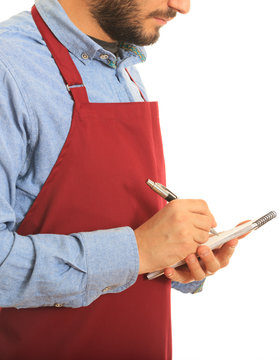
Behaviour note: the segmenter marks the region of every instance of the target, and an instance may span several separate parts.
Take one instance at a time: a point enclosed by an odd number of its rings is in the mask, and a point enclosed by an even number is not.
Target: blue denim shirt
[[[0,206],[0,306],[22,308],[29,307],[52,306],[58,303],[68,307],[79,307],[87,305],[103,294],[122,292],[137,280],[139,264],[137,244],[133,230],[129,227],[78,233],[69,235],[43,234],[21,236],[15,232],[38,194],[54,165],[67,136],[71,122],[73,103],[57,67],[28,10],[0,24]],[[122,43],[120,58],[105,50],[77,28],[70,20],[57,0],[37,0],[36,6],[44,20],[58,39],[69,51],[87,89],[90,102],[125,102],[142,101],[138,88],[130,79],[125,70],[126,66],[146,98],[146,92],[134,65],[146,61],[145,49]],[[200,282],[187,285],[172,284],[182,292],[193,292],[200,286]]]

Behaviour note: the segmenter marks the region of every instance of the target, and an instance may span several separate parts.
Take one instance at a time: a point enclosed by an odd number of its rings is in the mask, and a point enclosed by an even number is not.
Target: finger
[[[249,231],[249,232],[243,235],[238,237],[238,239],[241,239],[247,236],[251,231]],[[246,220],[242,222],[237,225],[238,226],[242,225],[252,220]]]
[[[215,252],[215,255],[220,264],[221,269],[222,268],[228,265],[229,261],[233,254],[238,242],[238,239],[234,239],[226,243],[219,249]]]
[[[194,241],[198,243],[198,244],[202,244],[208,241],[209,237],[209,232],[207,231],[202,230],[198,229],[195,229],[197,230],[193,233],[193,237]]]
[[[244,221],[243,221],[236,225],[237,226],[243,225],[244,224],[252,220],[246,220]]]
[[[190,211],[194,213],[207,215],[211,214],[208,207],[207,203],[203,200],[199,199],[187,199],[187,201]]]
[[[181,266],[175,269],[173,268],[168,268],[164,269],[164,273],[166,277],[167,277],[173,281],[176,281],[182,283],[188,283],[195,280],[189,270],[187,266]]]
[[[194,280],[198,281],[204,279],[206,276],[205,272],[201,266],[201,265],[198,260],[196,255],[194,254],[190,254],[192,255],[187,256],[185,260],[189,270]]]
[[[188,199],[187,198],[187,202],[189,206],[189,210],[193,213],[198,214],[210,216],[212,219],[215,228],[217,226],[216,222],[212,214],[209,209],[207,204],[204,200]]]
[[[200,246],[197,251],[197,253],[202,261],[203,263],[203,265],[202,266],[206,274],[213,274],[221,268],[220,264],[217,258],[213,252],[209,247],[205,246]]]
[[[193,214],[193,223],[196,228],[199,229],[209,232],[211,228],[215,226],[215,223],[210,216],[204,215]]]

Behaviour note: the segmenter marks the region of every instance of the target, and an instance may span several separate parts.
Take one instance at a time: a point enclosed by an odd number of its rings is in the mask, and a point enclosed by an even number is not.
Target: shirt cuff
[[[87,273],[88,277],[86,295],[84,302],[84,306],[89,305],[94,300],[101,295],[109,293],[117,293],[125,290],[129,287],[134,284],[138,277],[139,265],[139,259],[137,243],[133,230],[129,227],[120,228],[81,233],[86,248],[87,260]]]
[[[172,281],[172,288],[173,288],[184,293],[190,293],[195,294],[200,292],[203,290],[203,286],[205,281],[205,279],[204,279],[200,281],[195,281],[185,284],[177,282]]]
[[[205,278],[201,281],[195,283],[197,283],[196,286],[197,286],[196,290],[192,291],[192,294],[195,294],[200,292],[204,289],[203,288],[206,278]]]

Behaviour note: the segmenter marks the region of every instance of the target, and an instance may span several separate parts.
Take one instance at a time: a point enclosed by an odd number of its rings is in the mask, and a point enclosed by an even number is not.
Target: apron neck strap
[[[58,67],[66,85],[68,91],[69,91],[75,102],[89,103],[87,92],[81,77],[68,51],[58,40],[46,24],[40,15],[35,5],[32,8],[31,13],[36,25],[48,47]]]
[[[130,78],[131,81],[135,84],[138,89],[141,96],[144,102],[145,101],[146,103],[146,100],[143,94],[135,80],[133,79],[131,75],[127,69],[126,67],[125,70]]]

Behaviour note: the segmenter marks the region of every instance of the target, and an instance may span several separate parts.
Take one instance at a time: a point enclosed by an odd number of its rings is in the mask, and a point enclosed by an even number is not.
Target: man
[[[165,173],[157,104],[148,102],[145,90],[134,65],[145,60],[146,56],[143,46],[157,42],[160,28],[179,13],[186,14],[189,10],[189,0],[59,0],[38,0],[32,11],[19,14],[0,25],[0,183],[1,230],[0,253],[0,343],[1,359],[171,359],[170,286],[186,293],[200,291],[205,278],[227,265],[238,240],[233,240],[214,253],[209,248],[200,245],[207,241],[210,229],[217,225],[206,203],[201,200],[176,200],[167,204],[147,187],[144,181],[148,178],[165,184]],[[146,273],[164,268],[165,275],[151,281],[146,278]],[[168,267],[182,259],[186,259],[187,266],[176,269]]]

